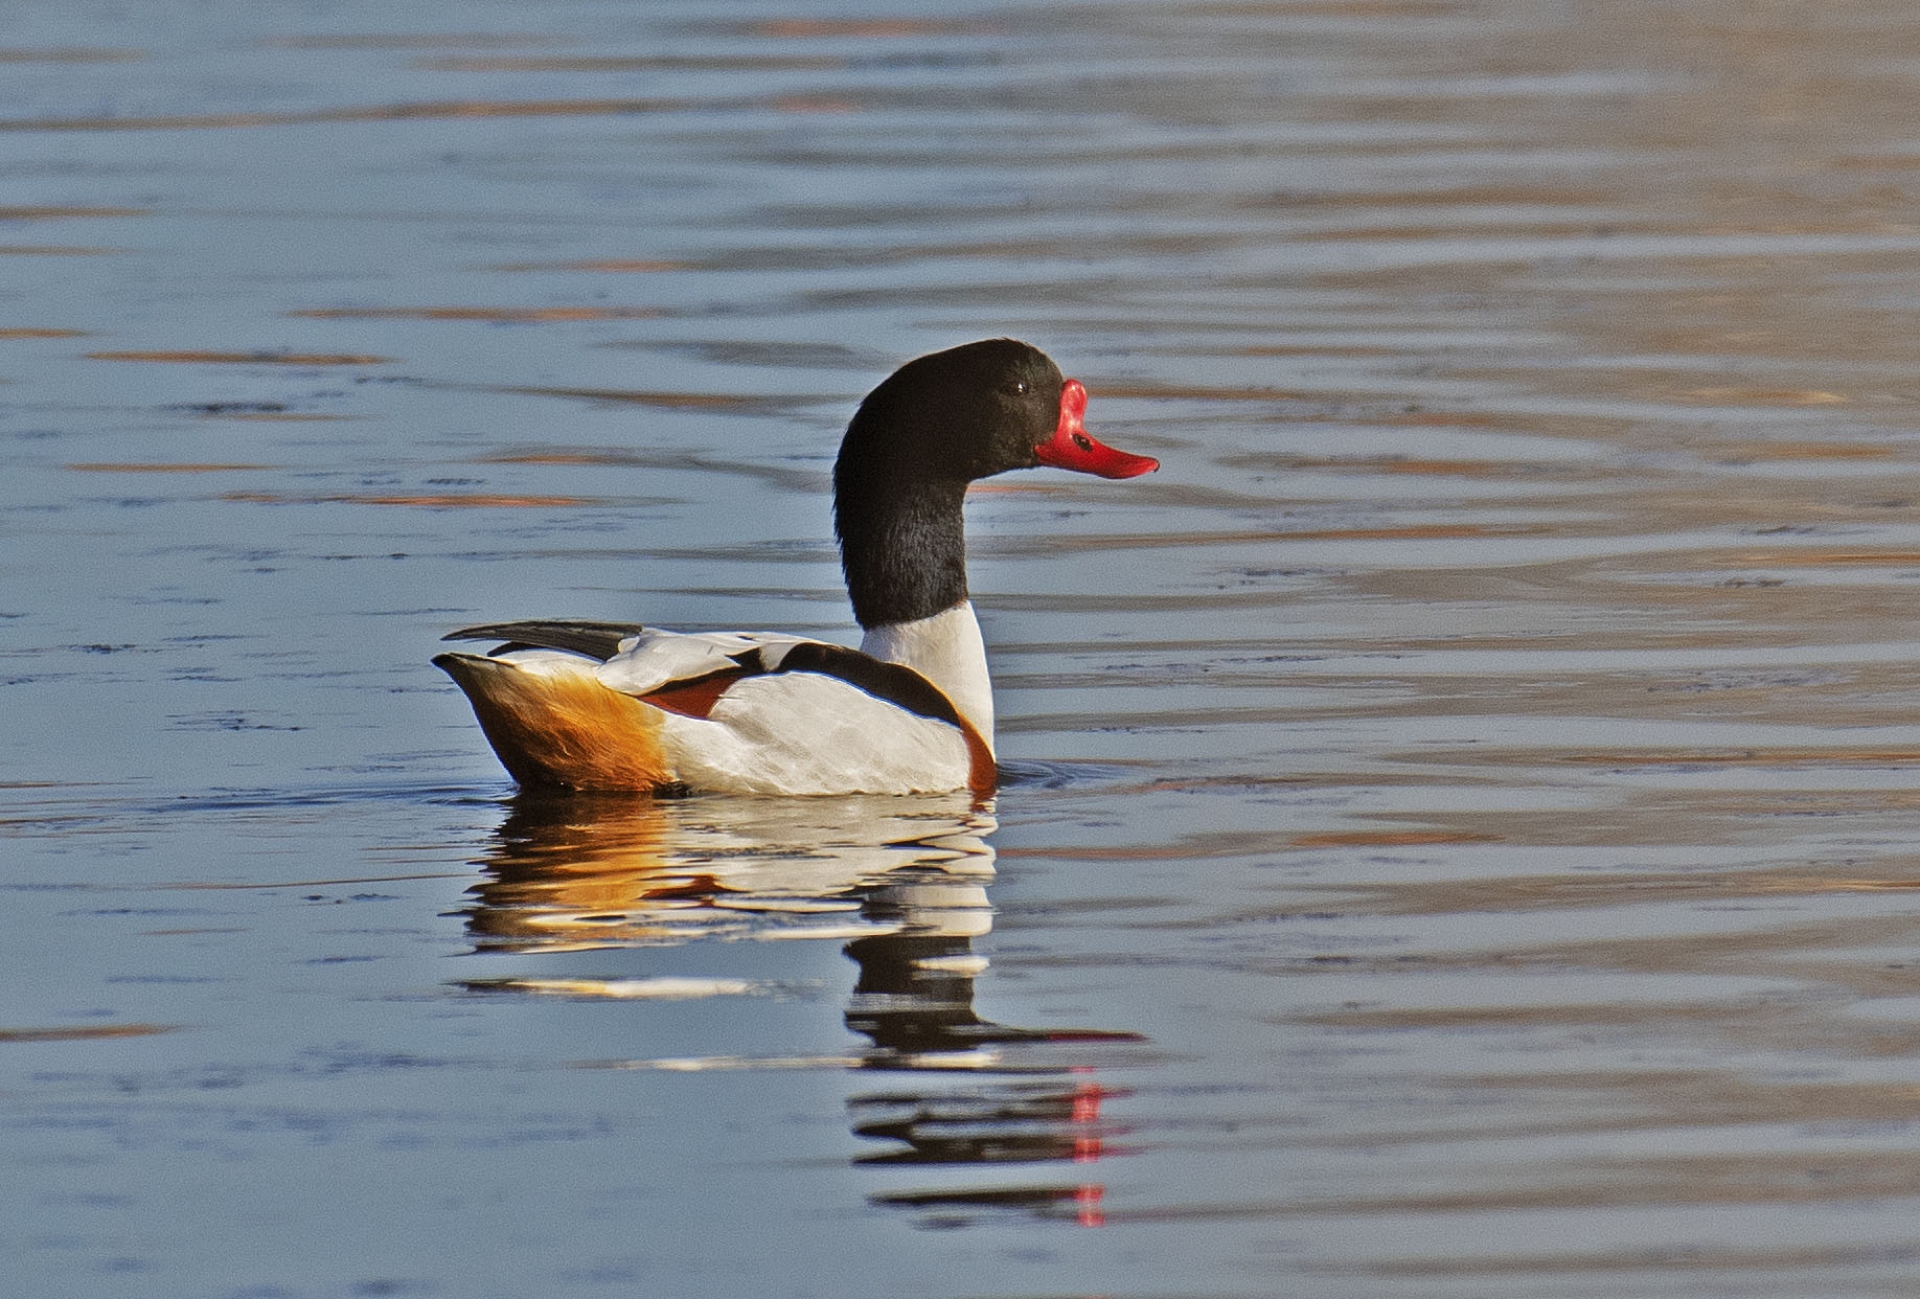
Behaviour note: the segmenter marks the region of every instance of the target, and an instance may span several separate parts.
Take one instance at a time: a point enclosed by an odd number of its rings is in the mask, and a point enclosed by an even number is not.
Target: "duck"
[[[1089,393],[1041,349],[1012,338],[972,342],[908,360],[863,398],[846,429],[833,470],[833,517],[845,582],[862,638],[859,648],[782,633],[673,631],[632,623],[573,620],[514,621],[464,627],[442,638],[452,642],[494,641],[487,652],[444,652],[431,660],[460,686],[500,763],[523,790],[756,795],[936,794],[965,790],[985,799],[998,787],[993,695],[985,644],[968,588],[963,506],[969,484],[1007,471],[1051,467],[1116,480],[1156,471],[1159,461],[1106,446],[1084,427]]]

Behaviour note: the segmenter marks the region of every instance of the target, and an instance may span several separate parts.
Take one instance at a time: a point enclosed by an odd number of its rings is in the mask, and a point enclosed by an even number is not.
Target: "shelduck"
[[[966,788],[983,797],[995,788],[994,709],[984,643],[967,590],[963,502],[970,482],[1009,470],[1049,466],[1111,478],[1130,478],[1159,468],[1156,460],[1106,447],[1084,429],[1087,390],[1038,349],[1010,338],[970,343],[909,361],[866,396],[849,424],[834,469],[835,528],[852,605],[865,636],[859,649],[772,632],[675,632],[619,622],[527,621],[465,627],[445,640],[500,642],[487,654],[445,652],[432,660],[460,685],[502,764],[523,788],[800,795],[941,792]]]

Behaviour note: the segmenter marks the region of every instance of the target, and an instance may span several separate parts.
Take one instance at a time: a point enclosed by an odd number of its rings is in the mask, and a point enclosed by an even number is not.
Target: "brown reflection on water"
[[[1085,1028],[1020,1028],[984,1020],[973,1008],[975,981],[989,966],[974,944],[991,931],[992,819],[955,800],[655,800],[521,797],[510,807],[465,915],[477,953],[523,957],[720,940],[817,939],[840,941],[859,971],[844,1013],[846,1026],[869,1044],[846,1063],[859,1071],[889,1074],[889,1087],[857,1091],[847,1102],[851,1133],[864,1143],[886,1143],[853,1157],[859,1165],[957,1170],[975,1177],[986,1167],[1097,1163],[1118,1131],[1101,1110],[1118,1093],[1099,1082],[1093,1052],[1140,1042],[1138,1034]],[[1099,1226],[1104,1188],[1083,1173],[1070,1182],[875,1192],[873,1202],[911,1209],[936,1226],[1007,1208]],[[729,981],[668,981],[660,994],[595,978],[469,979],[474,990],[596,997],[702,996],[753,991]],[[710,1060],[700,1067],[739,1067],[748,1061]]]
[[[12,1028],[0,1027],[0,1044],[78,1041],[151,1036],[177,1031],[178,1026],[141,1023],[120,1023],[79,1026],[67,1026],[43,1028]]]
[[[482,950],[583,950],[613,943],[686,936],[699,932],[691,913],[713,914],[712,900],[722,889],[713,873],[673,867],[662,856],[668,825],[659,805],[650,800],[597,803],[590,808],[570,802],[522,800],[498,829],[498,843],[488,860],[488,878],[474,889],[475,903],[468,916],[468,930]]]
[[[57,205],[0,205],[0,221],[30,221],[75,218],[125,218],[151,215],[153,209],[140,207],[87,206]]]
[[[49,245],[0,245],[0,256],[47,257],[86,257],[112,255],[120,250],[104,247]]]
[[[514,800],[483,865],[489,877],[475,888],[469,927],[487,949],[501,936],[517,951],[520,943],[679,940],[716,934],[769,937],[768,928],[791,924],[835,938],[938,933],[965,939],[992,927],[984,889],[992,877],[994,854],[985,839],[993,823],[968,811],[966,799],[665,800],[621,798],[522,798]]]
[[[14,63],[89,64],[139,61],[148,57],[146,51],[132,48],[86,47],[65,47],[61,48],[0,48],[0,64]]]

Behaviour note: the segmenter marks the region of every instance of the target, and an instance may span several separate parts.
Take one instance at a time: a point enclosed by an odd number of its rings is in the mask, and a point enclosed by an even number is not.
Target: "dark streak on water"
[[[0,68],[0,895],[9,903],[0,1038],[0,1247],[11,1293],[69,1296],[498,1295],[1792,1297],[1906,1296],[1920,1281],[1920,651],[1920,432],[1913,373],[1920,224],[1917,16],[1908,6],[1301,0],[1006,7],[366,3],[107,6],[6,4]],[[973,500],[974,584],[997,656],[1006,784],[990,817],[957,800],[516,802],[429,655],[451,625],[540,614],[849,634],[823,499],[834,439],[859,394],[910,353],[1001,332],[1033,338],[1091,386],[1096,427],[1166,463],[1139,483],[996,480]]]

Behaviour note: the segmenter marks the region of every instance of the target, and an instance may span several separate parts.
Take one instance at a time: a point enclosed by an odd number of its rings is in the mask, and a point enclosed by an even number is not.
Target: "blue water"
[[[1196,1296],[1835,1297],[1910,1294],[1920,1270],[1920,986],[1914,978],[1920,437],[1911,391],[1914,120],[1907,8],[1355,0],[993,7],[400,3],[110,5],[0,3],[0,1227],[9,1293],[37,1296]],[[1006,779],[998,800],[517,800],[453,687],[427,662],[445,631],[477,621],[559,615],[854,637],[831,542],[827,468],[858,397],[914,353],[1004,333],[1041,344],[1092,391],[1089,427],[1165,468],[1124,484],[1037,473],[995,479],[969,504],[973,587],[994,659]]]

